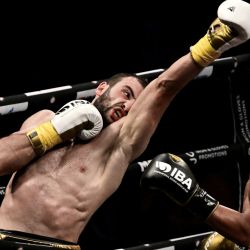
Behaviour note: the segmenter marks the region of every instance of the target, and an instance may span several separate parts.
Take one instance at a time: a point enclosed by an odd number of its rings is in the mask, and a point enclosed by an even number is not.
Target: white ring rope
[[[15,95],[4,97],[0,97],[0,115],[6,115],[11,113],[22,112],[26,111],[35,104],[39,103],[44,104],[52,104],[57,103],[60,101],[70,101],[70,100],[83,98],[89,100],[87,99],[93,98],[95,93],[94,90],[96,87],[98,81],[90,81],[92,82],[81,83],[74,85],[68,85],[60,87],[36,91]],[[242,65],[250,65],[250,54],[245,54],[233,57],[228,57],[215,60],[215,62],[209,66],[203,69],[199,75],[195,79],[197,80],[210,77],[215,74],[217,74],[220,70],[229,72],[234,70],[238,67]],[[149,79],[157,76],[166,69],[156,69],[152,70],[138,73],[135,74]]]

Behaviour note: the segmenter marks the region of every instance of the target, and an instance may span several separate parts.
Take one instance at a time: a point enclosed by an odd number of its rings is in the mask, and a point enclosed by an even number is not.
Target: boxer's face
[[[143,89],[143,86],[139,83],[137,79],[133,77],[125,77],[114,85],[110,87],[106,82],[102,82],[99,86],[99,92],[97,91],[98,98],[94,101],[94,105],[95,105],[102,115],[105,121],[105,123],[109,124],[114,122],[127,115],[128,112]]]

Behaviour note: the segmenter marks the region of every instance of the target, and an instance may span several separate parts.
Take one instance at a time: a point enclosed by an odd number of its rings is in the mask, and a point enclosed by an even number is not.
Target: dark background
[[[43,89],[104,79],[117,72],[138,72],[167,67],[177,59],[189,51],[189,47],[197,42],[206,32],[211,22],[215,18],[218,5],[221,1],[202,1],[197,5],[197,1],[179,2],[137,2],[119,1],[114,6],[95,2],[80,5],[65,3],[56,5],[42,4],[6,6],[2,34],[2,52],[1,89],[0,96],[8,96]],[[120,188],[101,208],[93,217],[80,240],[84,249],[112,249],[120,247],[128,247],[150,242],[155,242],[211,230],[208,226],[201,222],[160,194],[146,194],[139,188],[138,175],[131,170],[127,174]],[[148,148],[138,160],[149,159],[162,152],[184,152],[233,142],[233,124],[230,100],[230,87],[226,74],[209,80],[193,81],[180,93],[170,106]],[[204,164],[195,173],[200,182],[210,193],[227,205],[238,210],[238,182],[235,161]],[[15,125],[11,126],[6,117],[2,118],[1,126],[3,130],[11,132],[23,118],[22,114],[14,114],[9,117],[11,122],[17,117]],[[224,53],[223,57],[238,55],[250,52],[249,42]],[[249,93],[246,84],[250,71],[245,75],[241,76],[245,91]]]
[[[176,1],[159,3],[154,1],[149,3],[122,1],[112,6],[107,3],[94,2],[88,2],[88,6],[75,4],[61,3],[57,5],[41,4],[17,4],[13,6],[5,6],[3,10],[5,14],[2,25],[1,38],[1,96],[11,95],[59,86],[102,79],[106,78],[117,72],[137,72],[159,68],[166,68],[175,60],[189,51],[189,47],[198,41],[205,33],[211,22],[216,16],[217,7],[221,1],[204,1],[198,5],[195,1],[180,2]],[[236,55],[243,51],[249,50],[249,44],[231,50],[223,55]]]

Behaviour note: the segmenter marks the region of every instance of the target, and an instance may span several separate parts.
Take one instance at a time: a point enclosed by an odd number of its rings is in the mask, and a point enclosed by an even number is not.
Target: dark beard
[[[108,126],[110,123],[107,118],[106,113],[110,106],[110,86],[102,95],[97,98],[93,104],[98,110],[102,116],[103,120],[103,126],[104,128]]]

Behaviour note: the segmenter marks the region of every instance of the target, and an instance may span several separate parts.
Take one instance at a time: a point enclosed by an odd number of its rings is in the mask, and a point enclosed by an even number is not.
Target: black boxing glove
[[[199,187],[199,185],[187,164],[179,157],[175,155],[167,153],[165,153],[157,156],[151,161],[148,167],[143,174],[141,178],[141,187],[145,189],[149,189],[158,190],[163,192],[179,205],[184,206],[193,214],[199,217],[204,220],[208,218],[209,216],[215,209],[219,204],[219,202],[209,195],[206,191]]]

